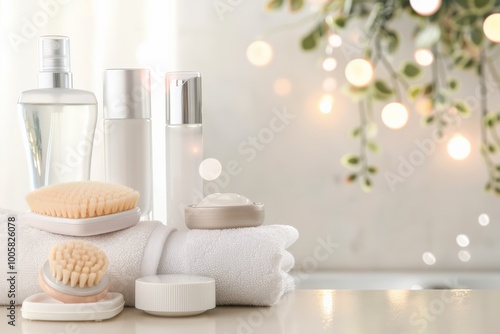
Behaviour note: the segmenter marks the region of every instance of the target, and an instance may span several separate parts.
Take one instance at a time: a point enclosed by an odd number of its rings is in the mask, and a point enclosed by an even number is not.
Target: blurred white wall
[[[434,152],[392,191],[384,177],[383,171],[396,172],[401,161],[420,148],[416,143],[431,138],[432,130],[420,127],[418,116],[413,111],[408,126],[398,132],[384,128],[376,111],[382,152],[370,158],[382,171],[374,180],[375,187],[371,194],[364,194],[358,187],[343,182],[347,170],[338,163],[342,154],[358,151],[358,142],[349,138],[349,131],[358,121],[357,106],[336,90],[334,112],[322,115],[318,110],[322,80],[329,76],[319,67],[323,51],[305,53],[299,49],[299,39],[310,26],[292,27],[265,37],[274,47],[274,58],[268,66],[257,69],[246,60],[246,49],[251,42],[265,33],[294,22],[310,13],[306,11],[295,16],[287,12],[270,13],[263,11],[265,1],[182,1],[140,0],[117,1],[52,0],[59,4],[58,12],[15,49],[9,41],[9,34],[21,34],[24,22],[43,9],[38,1],[18,1],[0,0],[1,45],[0,52],[0,160],[0,208],[25,209],[24,196],[29,189],[25,156],[15,105],[20,92],[37,86],[37,36],[44,34],[70,35],[75,88],[92,90],[102,102],[102,70],[112,67],[150,67],[159,85],[153,92],[155,149],[155,217],[162,221],[165,213],[163,158],[162,152],[164,116],[161,74],[167,70],[200,70],[203,76],[205,156],[219,159],[224,167],[224,176],[206,186],[209,191],[236,192],[266,204],[266,224],[290,224],[300,230],[300,239],[292,248],[299,267],[307,269],[498,269],[500,252],[500,199],[483,193],[486,173],[479,151],[478,112],[448,133],[462,132],[471,140],[473,151],[468,159],[458,162],[448,157],[444,143],[437,144]],[[360,56],[359,50],[346,33],[344,45],[336,56],[339,62],[337,69],[329,75],[337,79],[339,87],[345,82],[343,72],[348,57]],[[95,138],[92,179],[103,180],[103,157],[102,138]],[[459,247],[456,242],[457,234],[466,234],[470,239],[470,262],[458,260]],[[475,79],[468,74],[460,74],[464,81],[460,94],[474,97],[478,88]],[[292,85],[288,96],[277,96],[272,87],[277,78],[286,78]],[[406,37],[394,64],[411,56],[412,45]],[[423,264],[422,253],[432,252],[437,260],[433,267]],[[478,215],[488,213],[492,222],[486,227],[478,225]],[[268,130],[281,119],[283,127],[271,134]],[[218,11],[214,5],[222,2],[227,5],[225,12]],[[253,148],[253,137],[265,138]],[[402,24],[401,29],[409,34],[412,28]],[[492,105],[498,102],[498,97],[492,97]]]

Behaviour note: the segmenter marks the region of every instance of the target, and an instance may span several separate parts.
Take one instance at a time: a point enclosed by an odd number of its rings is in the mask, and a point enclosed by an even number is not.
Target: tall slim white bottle
[[[141,211],[141,220],[151,220],[153,207],[152,160],[152,126],[151,122],[150,73],[148,69],[107,69],[104,74],[104,133],[105,155],[105,178],[107,182],[125,185],[140,192],[140,196],[137,204]]]
[[[30,173],[30,183],[32,190],[43,186],[63,182],[89,180],[90,176],[91,159],[95,128],[97,119],[97,101],[95,95],[88,91],[72,89],[72,75],[70,69],[70,51],[69,38],[65,36],[41,36],[39,42],[40,71],[38,77],[39,89],[25,91],[20,94],[18,101],[18,106]]]
[[[196,204],[203,198],[203,180],[199,173],[199,167],[203,157],[202,114],[201,98],[202,94],[200,72],[171,72],[166,74],[166,148],[167,224],[181,230],[187,230],[184,218],[184,210],[187,205]]]

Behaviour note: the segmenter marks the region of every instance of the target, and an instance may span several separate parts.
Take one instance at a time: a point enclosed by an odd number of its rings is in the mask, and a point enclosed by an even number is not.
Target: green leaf
[[[500,188],[496,187],[495,190],[495,195],[499,196],[500,194]]]
[[[488,152],[494,154],[496,151],[496,147],[492,144],[488,144]]]
[[[493,7],[495,1],[487,0],[472,0],[472,3],[474,7],[474,12],[475,12],[479,14],[484,14],[488,11]]]
[[[497,165],[496,167],[496,171],[499,172],[500,172],[500,165]]]
[[[360,159],[358,156],[350,154],[345,154],[341,159],[341,163],[346,167],[352,167],[356,166],[360,163]]]
[[[471,110],[469,105],[464,101],[456,101],[453,105],[462,117],[469,117],[471,113]]]
[[[409,87],[407,93],[408,97],[413,100],[423,93],[423,87],[419,85]]]
[[[298,11],[302,8],[304,4],[304,0],[290,0],[290,8],[292,12],[294,12]]]
[[[449,88],[451,92],[456,92],[458,90],[459,86],[459,82],[458,80],[454,78],[451,78],[447,80],[447,85]]]
[[[463,26],[468,26],[472,25],[477,21],[478,17],[477,15],[471,14],[466,14],[464,15],[459,17],[456,21],[457,24]]]
[[[361,185],[362,190],[365,192],[370,192],[372,189],[373,188],[371,180],[367,177],[365,177],[362,182]]]
[[[351,137],[354,138],[355,138],[359,137],[361,133],[361,128],[359,127],[355,127],[357,128],[352,129],[351,133]]]
[[[433,93],[434,89],[434,85],[431,83],[430,83],[425,86],[424,85],[424,90],[423,94],[425,95],[429,95]]]
[[[301,43],[302,49],[307,50],[311,50],[315,48],[317,44],[316,41],[314,34],[310,34],[302,39]]]
[[[462,7],[466,9],[470,7],[469,6],[468,0],[453,0],[457,3]]]
[[[266,7],[270,10],[274,10],[280,8],[284,4],[284,0],[272,0],[268,2]]]
[[[416,35],[415,40],[415,44],[417,48],[429,48],[436,44],[440,39],[441,37],[441,31],[439,26],[434,24],[429,24]]]
[[[494,114],[490,113],[488,113],[483,117],[483,121],[485,125],[489,128],[493,128],[497,122],[497,120]]]
[[[393,95],[393,89],[385,82],[381,80],[376,80],[373,85],[375,93],[375,97],[382,100],[387,98]]]
[[[386,31],[387,33],[386,37],[387,41],[387,47],[388,51],[390,54],[394,54],[397,50],[399,46],[400,42],[399,34],[396,33],[398,32],[392,31]]]
[[[346,181],[347,183],[351,183],[355,181],[356,180],[358,175],[355,173],[351,173],[353,174],[349,174],[346,178]]]
[[[412,79],[417,78],[421,73],[421,68],[416,64],[412,62],[407,62],[405,63],[404,63],[401,69],[401,73],[406,77]]]
[[[367,144],[368,149],[372,152],[375,153],[379,152],[379,147],[377,143],[372,141],[369,141]]]
[[[480,46],[483,41],[484,37],[484,35],[483,30],[478,27],[474,27],[470,33],[470,38],[473,44],[477,46]]]
[[[424,125],[429,125],[433,123],[435,119],[434,115],[429,115],[431,116],[427,116],[423,118],[423,121]]]
[[[485,191],[487,192],[491,191],[492,187],[491,183],[488,182],[485,186]]]
[[[344,28],[346,26],[347,22],[347,18],[344,16],[338,16],[338,17],[334,19],[334,23],[337,27],[342,28]]]
[[[367,171],[371,174],[376,174],[378,171],[377,167],[373,166],[368,166]]]

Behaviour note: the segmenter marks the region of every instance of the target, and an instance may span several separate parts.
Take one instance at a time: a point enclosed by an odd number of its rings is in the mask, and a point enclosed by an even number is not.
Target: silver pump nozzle
[[[195,124],[202,124],[202,111],[201,98],[202,94],[201,83],[201,74],[198,72],[170,72],[165,75],[166,85],[166,123],[170,125]]]

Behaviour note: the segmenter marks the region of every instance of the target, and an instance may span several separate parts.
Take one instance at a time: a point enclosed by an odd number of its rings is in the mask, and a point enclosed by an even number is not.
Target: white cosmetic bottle
[[[141,194],[137,205],[141,211],[141,220],[151,220],[152,214],[153,193],[152,188],[152,135],[150,85],[150,72],[146,69],[107,69],[104,74],[104,133],[105,155],[105,178],[107,182],[124,185],[136,190]]]
[[[187,230],[184,217],[185,208],[189,205],[197,203],[203,198],[203,180],[199,173],[199,167],[203,157],[202,115],[201,98],[202,93],[201,86],[201,75],[197,72],[171,72],[166,74],[166,168],[167,176],[166,181],[167,185],[167,225],[172,226],[180,230]]]
[[[24,139],[30,172],[30,183],[32,190],[48,185],[63,182],[89,180],[90,176],[91,159],[95,128],[97,120],[97,101],[95,95],[88,91],[72,89],[72,75],[70,71],[70,53],[69,38],[65,36],[41,36],[39,42],[40,69],[38,79],[39,89],[25,91],[20,94],[18,101],[21,127],[24,132]]]

